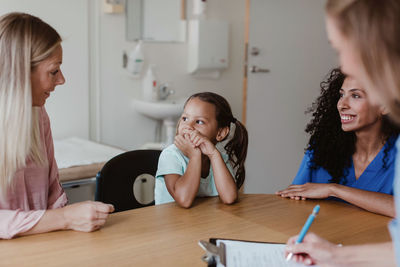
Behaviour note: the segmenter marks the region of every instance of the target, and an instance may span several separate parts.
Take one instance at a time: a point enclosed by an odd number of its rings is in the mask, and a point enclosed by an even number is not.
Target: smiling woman
[[[368,96],[365,91],[357,81],[350,77],[346,77],[339,92],[340,97],[337,103],[337,108],[340,114],[342,130],[346,132],[354,131],[356,134],[365,131],[369,132],[371,129],[376,128],[379,130],[382,126],[382,121],[383,115],[387,115],[387,112],[380,106],[374,105],[368,100]]]
[[[53,52],[49,57],[42,61],[32,68],[31,78],[32,94],[32,98],[33,106],[43,106],[46,100],[50,95],[51,92],[54,91],[56,86],[64,84],[65,79],[61,71],[60,67],[62,63],[62,49],[61,45],[57,45]]]
[[[49,118],[43,105],[57,85],[63,84],[65,80],[60,69],[62,58],[61,37],[52,27],[38,18],[28,14],[20,13],[10,13],[0,17],[0,127],[1,131],[0,142],[0,238],[11,238],[15,236],[32,234],[64,229],[72,229],[86,232],[96,230],[104,224],[109,212],[113,211],[113,206],[97,202],[86,202],[66,206],[67,199],[58,179],[58,171],[54,156],[54,150]]]
[[[374,103],[382,103],[390,111],[390,115],[396,122],[400,122],[400,78],[398,74],[400,70],[400,52],[399,48],[400,38],[400,1],[396,0],[327,0],[326,4],[328,37],[340,56],[340,61],[343,71],[360,82],[366,90]],[[286,253],[296,253],[294,260],[308,265],[333,266],[396,266],[395,255],[397,260],[397,267],[400,263],[400,226],[399,222],[400,206],[399,190],[400,186],[400,159],[398,154],[396,158],[395,187],[396,219],[391,222],[390,227],[393,243],[373,244],[358,246],[346,246],[340,247],[315,235],[307,235],[301,244],[295,244],[296,237],[290,237]],[[400,139],[396,143],[396,149],[400,150]]]
[[[314,116],[305,131],[311,135],[304,158],[292,185],[285,189],[277,192],[278,195],[298,200],[312,198],[316,199],[332,197],[339,198],[370,211],[394,217],[393,198],[394,159],[396,153],[394,144],[400,129],[389,121],[386,110],[379,106],[370,103],[368,95],[358,82],[351,78],[346,76],[338,69],[334,69],[328,76],[327,80],[321,83],[321,94],[310,110]]]

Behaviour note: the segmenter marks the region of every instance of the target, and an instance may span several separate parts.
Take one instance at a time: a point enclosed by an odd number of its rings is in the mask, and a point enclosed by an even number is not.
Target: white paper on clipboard
[[[259,267],[263,266],[286,267],[301,267],[306,265],[299,264],[292,261],[287,262],[284,256],[284,250],[287,244],[262,243],[258,242],[254,242],[231,240],[218,240],[217,238],[216,243],[218,247],[222,241],[226,247],[226,267],[251,267],[255,266]],[[216,267],[224,267],[222,264],[218,263]],[[317,267],[316,264],[312,266]]]

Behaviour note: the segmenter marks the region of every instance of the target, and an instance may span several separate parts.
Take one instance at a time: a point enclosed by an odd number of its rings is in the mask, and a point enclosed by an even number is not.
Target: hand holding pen
[[[314,208],[312,213],[308,218],[299,235],[295,243],[296,244],[298,244],[302,242],[313,221],[320,209],[320,206],[318,205],[317,204]],[[289,253],[286,258],[286,261],[290,261],[293,256],[293,253]]]

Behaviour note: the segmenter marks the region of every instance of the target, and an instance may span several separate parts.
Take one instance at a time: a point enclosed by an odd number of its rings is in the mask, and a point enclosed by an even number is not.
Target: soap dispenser
[[[155,101],[159,100],[159,96],[157,88],[157,82],[155,74],[153,69],[154,67],[150,65],[147,71],[143,80],[143,99],[146,100],[151,101]]]
[[[132,74],[134,78],[139,78],[141,74],[143,67],[144,62],[144,58],[142,50],[142,42],[140,39],[134,50],[132,50],[128,57],[127,70]]]

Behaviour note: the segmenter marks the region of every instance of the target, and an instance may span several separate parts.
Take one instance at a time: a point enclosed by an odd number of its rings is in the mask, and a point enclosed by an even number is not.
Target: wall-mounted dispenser
[[[140,40],[139,39],[138,43],[134,49],[127,56],[127,63],[126,68],[129,73],[133,75],[131,76],[135,78],[140,78],[142,71],[144,62],[144,58],[142,50],[142,41]]]
[[[227,21],[213,20],[191,20],[189,23],[189,39],[188,44],[189,48],[188,63],[188,71],[197,77],[206,78],[217,78],[220,76],[220,72],[228,67],[229,43],[229,25]]]

